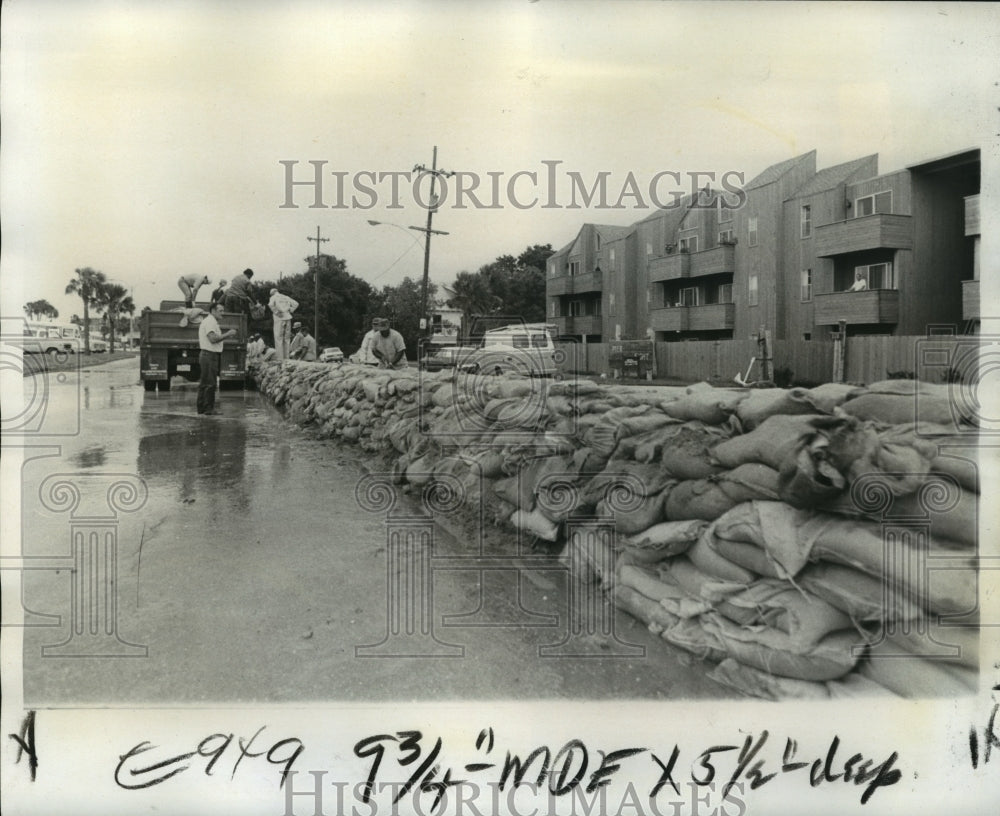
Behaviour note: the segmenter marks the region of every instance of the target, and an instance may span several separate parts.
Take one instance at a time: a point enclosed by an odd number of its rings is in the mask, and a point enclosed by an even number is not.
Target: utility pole
[[[316,253],[316,258],[314,266],[314,340],[318,345],[319,288],[318,278],[320,267],[320,251],[321,243],[329,241],[329,238],[320,238],[320,227],[317,225],[317,234],[315,238],[307,235],[307,240],[316,241],[317,246]]]
[[[437,147],[433,147],[432,166],[429,170],[423,165],[416,165],[413,172],[427,173],[431,174],[431,185],[426,227],[422,229],[410,227],[425,234],[424,261],[421,295],[421,315],[420,320],[421,328],[426,333],[430,333],[430,321],[428,311],[428,296],[430,245],[432,234],[449,234],[445,232],[432,230],[432,218],[437,206],[436,191],[436,183],[439,176],[448,177],[455,175],[453,171],[438,169],[436,165]]]

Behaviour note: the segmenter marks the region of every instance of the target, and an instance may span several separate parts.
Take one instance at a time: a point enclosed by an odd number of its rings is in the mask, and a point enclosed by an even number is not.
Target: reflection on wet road
[[[457,648],[442,650],[462,657],[357,657],[356,647],[383,642],[389,625],[386,518],[359,507],[354,490],[365,473],[359,451],[320,439],[290,424],[254,392],[220,392],[221,417],[196,415],[194,388],[145,393],[137,381],[134,361],[126,360],[71,377],[51,387],[52,411],[62,421],[79,416],[80,434],[46,440],[59,447],[27,451],[22,474],[23,554],[58,559],[70,550],[69,538],[84,522],[72,512],[47,505],[41,489],[58,472],[83,485],[81,503],[106,501],[107,480],[130,478],[145,489],[144,503],[114,517],[118,551],[115,619],[120,640],[145,649],[145,656],[68,658],[42,655],[43,647],[67,641],[75,612],[70,607],[72,576],[70,568],[26,570],[24,578],[25,633],[24,697],[29,704],[172,702],[273,702],[358,700],[667,697],[722,696],[720,689],[706,686],[702,669],[683,666],[633,619],[619,620],[619,636],[647,647],[645,658],[539,658],[539,647],[558,642],[565,631],[567,573],[555,561],[533,563],[529,569],[478,570],[474,560],[461,569],[436,569],[427,611],[434,621],[484,620],[481,608],[496,616],[491,626],[453,626],[442,639]],[[436,530],[435,554],[466,555],[469,545]]]

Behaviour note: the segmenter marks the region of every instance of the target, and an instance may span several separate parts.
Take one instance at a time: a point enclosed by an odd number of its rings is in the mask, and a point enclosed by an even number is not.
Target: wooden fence
[[[947,337],[893,336],[848,336],[845,360],[845,381],[856,383],[867,383],[902,376],[940,383],[955,378],[971,383],[978,380],[978,339],[974,336]],[[732,380],[737,373],[745,375],[751,359],[760,354],[757,342],[752,340],[654,342],[656,376],[692,382],[711,379]],[[829,340],[799,341],[774,341],[772,349],[772,373],[778,380],[807,385],[831,381],[833,368],[833,342]],[[609,363],[609,343],[559,343],[563,353],[560,365],[563,372],[613,375]],[[760,379],[762,373],[756,364],[750,374],[750,379]]]

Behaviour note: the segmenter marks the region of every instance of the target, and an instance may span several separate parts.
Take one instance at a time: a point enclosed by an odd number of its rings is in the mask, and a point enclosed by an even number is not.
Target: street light
[[[429,268],[429,234],[442,235],[449,235],[449,232],[410,225],[406,227],[394,223],[368,219],[367,223],[371,226],[390,226],[403,231],[411,230],[425,234],[424,242],[419,241],[415,236],[410,236],[414,243],[425,248],[421,308],[421,328],[427,330],[429,326],[427,303],[427,299]],[[409,251],[408,247],[385,271],[391,268]]]

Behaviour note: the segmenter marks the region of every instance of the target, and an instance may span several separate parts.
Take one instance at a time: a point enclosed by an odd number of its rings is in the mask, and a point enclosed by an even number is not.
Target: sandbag
[[[746,584],[722,580],[711,576],[698,569],[688,558],[682,556],[657,564],[658,574],[661,580],[676,584],[692,597],[702,599],[711,604],[714,609],[740,625],[753,623],[758,618],[755,610],[731,605],[727,599],[745,588]]]
[[[878,646],[870,648],[868,657],[858,666],[858,672],[866,678],[902,697],[910,699],[925,698],[952,698],[972,695],[979,688],[978,670],[958,665],[951,661],[926,659],[918,657],[899,657],[901,650],[898,644],[887,641]]]
[[[733,689],[747,696],[771,701],[792,700],[811,700],[828,699],[831,695],[825,683],[777,676],[741,663],[731,658],[722,661],[707,675],[711,680]]]
[[[881,685],[866,677],[856,669],[839,680],[829,681],[825,684],[828,690],[830,699],[840,700],[864,698],[881,697],[889,699],[896,698],[898,695]]]
[[[754,501],[737,505],[717,520],[706,532],[703,538],[709,548],[729,562],[738,564],[756,574],[779,578],[794,577],[806,565],[812,556],[815,524],[811,524],[813,514],[795,509],[781,502]]]
[[[822,681],[838,679],[853,669],[858,659],[852,652],[852,647],[858,644],[857,632],[843,631],[828,635],[808,651],[798,652],[787,635],[783,637],[774,630],[765,628],[759,631],[737,626],[716,613],[708,613],[701,618],[706,631],[716,636],[723,645],[728,655],[740,662],[774,675],[805,680]]]
[[[555,541],[558,537],[558,526],[547,518],[537,509],[529,512],[519,508],[510,518],[510,523],[519,530],[548,541]]]
[[[663,507],[665,498],[669,493],[668,489],[663,493],[650,496],[645,496],[629,501],[629,509],[624,511],[615,509],[604,499],[597,504],[596,512],[598,516],[614,518],[615,529],[619,534],[632,535],[642,532],[665,519]]]
[[[620,558],[617,568],[616,586],[623,585],[636,590],[645,597],[658,603],[673,615],[682,618],[697,616],[710,609],[708,602],[691,597],[682,589],[673,583],[661,581],[655,572],[641,566],[623,563]]]
[[[696,542],[707,526],[706,522],[698,520],[660,522],[638,534],[620,540],[618,545],[635,563],[654,563],[685,552]]]
[[[765,578],[757,580],[741,591],[728,597],[728,603],[732,606],[742,607],[756,613],[752,622],[778,631],[788,636],[788,642],[793,650],[809,650],[825,637],[834,632],[852,626],[848,616],[820,598],[796,588],[785,581]]]
[[[714,388],[706,383],[699,383],[688,388],[688,393],[674,400],[660,402],[660,408],[666,414],[680,420],[695,420],[714,425],[723,424],[736,410],[738,405],[746,396],[747,392]]]
[[[689,548],[686,554],[691,563],[701,572],[718,579],[745,584],[749,584],[757,577],[754,573],[730,561],[719,554],[708,544],[709,531],[705,532],[693,546]]]
[[[726,658],[725,644],[716,636],[702,625],[703,616],[679,619],[672,627],[664,629],[661,633],[661,637],[669,643],[682,649],[702,659],[717,662]]]
[[[806,393],[804,389],[795,389],[789,390],[773,388],[774,389],[752,389],[738,405],[736,413],[745,432],[751,431],[771,416],[780,415],[813,414],[817,413],[815,406],[802,395]]]
[[[898,621],[915,620],[925,614],[920,603],[888,588],[884,597],[882,580],[852,567],[820,560],[807,566],[796,576],[796,583],[806,591],[821,598],[849,616],[856,626],[881,622],[887,615]]]
[[[614,576],[617,554],[612,544],[610,536],[598,534],[587,534],[576,531],[569,534],[567,542],[559,558],[562,562],[569,565],[571,575],[585,582],[600,581],[606,588],[614,585]]]
[[[929,422],[957,428],[976,425],[977,417],[958,401],[952,399],[948,391],[921,391],[912,395],[904,395],[884,393],[873,393],[870,385],[868,392],[846,401],[840,408],[845,414],[887,425],[895,425],[918,422]]]
[[[649,629],[655,633],[660,633],[676,624],[679,619],[664,608],[660,603],[645,596],[628,585],[617,584],[614,589],[614,602],[616,607],[645,623]]]
[[[795,450],[802,436],[813,432],[820,427],[828,427],[843,420],[820,415],[805,414],[796,416],[771,416],[751,432],[733,437],[714,446],[711,452],[715,461],[727,468],[734,468],[742,464],[754,462],[764,464],[779,471],[786,457]]]
[[[779,473],[763,464],[747,463],[731,470],[706,479],[680,482],[670,492],[665,507],[666,516],[673,520],[692,519],[715,520],[737,505],[756,499],[778,499]]]

